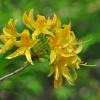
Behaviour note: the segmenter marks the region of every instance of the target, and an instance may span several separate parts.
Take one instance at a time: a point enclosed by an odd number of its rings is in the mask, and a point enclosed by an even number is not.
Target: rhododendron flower
[[[35,30],[32,35],[32,37],[35,37],[39,35],[40,33],[49,35],[53,36],[53,33],[48,30],[50,26],[49,26],[45,17],[41,15],[37,15],[37,19],[35,20],[33,16],[33,10],[30,10],[29,14],[24,13],[23,17],[23,21],[28,28],[29,26],[29,28],[34,30],[35,28]]]
[[[30,38],[30,34],[28,30],[24,30],[23,33],[22,32],[20,38],[22,39],[18,41],[15,41],[15,46],[19,47],[16,51],[7,57],[7,59],[11,59],[20,55],[25,55],[28,61],[32,64],[33,64],[31,57],[31,49],[35,44],[37,41]]]
[[[54,15],[51,19],[51,17],[46,18],[46,17],[41,15],[37,15],[35,19],[34,17],[32,8],[29,12],[30,13],[25,12],[23,16],[23,21],[26,26],[21,33],[18,33],[16,29],[16,23],[17,21],[12,19],[9,21],[7,27],[6,26],[3,30],[3,34],[0,35],[0,39],[3,44],[3,45],[0,49],[0,54],[2,54],[9,50],[13,47],[17,47],[17,49],[11,54],[6,57],[7,59],[11,59],[18,56],[23,55],[25,55],[28,62],[30,62],[30,64],[33,64],[32,57],[44,57],[45,54],[50,54],[50,63],[51,67],[50,68],[50,72],[48,76],[50,76],[54,74],[54,87],[57,88],[61,87],[63,83],[63,77],[67,80],[69,84],[73,84],[74,82],[77,78],[77,69],[81,68],[80,67],[79,65],[84,65],[86,64],[82,64],[82,61],[78,54],[82,51],[83,45],[82,46],[82,41],[76,38],[75,34],[71,29],[71,23],[64,25],[63,26],[59,18],[54,14]],[[72,77],[70,70],[71,68],[74,74],[74,77]]]
[[[3,29],[3,33],[4,34],[0,35],[0,39],[4,44],[2,48],[0,50],[0,54],[4,53],[12,48],[14,44],[14,42],[16,39],[16,38],[20,36],[20,34],[16,32],[16,26],[17,20],[14,21],[13,19],[10,19],[8,23],[8,26]]]
[[[54,72],[54,87],[56,88],[61,87],[63,82],[62,77],[63,76],[65,77],[67,81],[71,84],[73,84],[74,81],[77,78],[76,69],[80,68],[79,67],[80,62],[81,64],[81,59],[79,58],[77,54],[80,53],[81,49],[82,51],[82,43],[76,39],[74,32],[71,31],[71,24],[67,24],[69,25],[65,25],[64,28],[65,29],[59,29],[56,31],[55,32],[55,37],[51,38],[49,43],[51,51],[50,54],[50,59],[51,69],[49,75],[50,77]],[[74,80],[72,78],[68,69],[68,68],[69,64],[74,73]]]

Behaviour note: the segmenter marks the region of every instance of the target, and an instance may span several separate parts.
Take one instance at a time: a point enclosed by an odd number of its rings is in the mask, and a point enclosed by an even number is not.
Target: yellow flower
[[[57,29],[56,31],[55,29],[55,36],[50,38],[49,42],[50,40],[49,45],[51,50],[50,55],[50,64],[52,64],[55,60],[57,56],[56,51],[56,50],[60,44],[62,37],[62,30],[61,29]]]
[[[78,41],[73,31],[71,31],[71,25],[69,22],[69,24],[64,26],[64,29],[58,29],[58,30],[56,29],[55,33],[55,37],[51,38],[49,42],[50,50],[51,50],[50,55],[50,60],[51,68],[49,76],[51,76],[54,72],[54,87],[57,88],[62,86],[63,81],[62,76],[64,76],[69,83],[73,84],[73,81],[75,80],[76,80],[77,76],[76,70],[79,68],[79,64],[81,63],[81,59],[79,58],[77,54],[79,54],[82,49],[82,42]],[[68,69],[68,66],[70,66],[74,73],[74,79],[74,80],[73,80]]]
[[[77,54],[81,52],[83,45],[82,47],[82,42],[77,39],[73,31],[71,31],[71,23],[69,23],[69,24],[64,26],[63,32],[62,45],[63,48],[66,48],[66,51],[70,53],[74,53]]]
[[[51,32],[52,31],[56,31],[54,30],[61,28],[61,22],[59,18],[54,14],[53,18],[52,19],[49,17],[48,16],[47,22],[50,27]]]
[[[37,19],[35,20],[33,16],[33,10],[30,10],[30,12],[28,14],[24,13],[24,15],[23,15],[23,21],[26,26],[29,27],[30,29],[33,29],[35,31],[33,32],[32,36],[34,38],[37,37],[41,33],[43,34],[46,34],[51,36],[53,36],[53,33],[49,31],[49,26],[45,17],[41,15],[37,15]],[[34,29],[35,29],[35,30]]]
[[[54,72],[54,87],[57,88],[61,87],[63,82],[62,76],[64,76],[68,82],[68,83],[73,84],[74,80],[78,79],[77,78],[77,74],[76,71],[79,67],[80,62],[81,64],[81,60],[77,55],[71,56],[67,57],[69,56],[66,57],[62,56],[62,51],[58,49],[56,49],[56,56],[55,60],[50,64],[52,64],[51,67],[49,75],[50,77]],[[68,69],[68,66],[70,66],[73,71],[74,74],[74,78],[72,78]],[[51,56],[53,57],[55,55]],[[53,58],[51,58],[53,59],[55,58]]]
[[[15,46],[19,47],[16,51],[7,57],[7,59],[11,59],[18,56],[23,55],[25,55],[28,61],[32,64],[33,64],[31,57],[31,48],[36,44],[37,40],[34,40],[30,38],[30,34],[28,30],[24,30],[20,37],[21,39],[19,41],[15,41]]]
[[[16,26],[17,20],[10,19],[7,26],[3,29],[3,33],[4,34],[0,35],[0,39],[3,44],[3,45],[0,50],[0,54],[2,54],[9,50],[14,46],[18,47],[16,48],[18,49],[11,54],[6,57],[7,59],[11,59],[18,56],[23,55],[25,55],[26,59],[32,64],[33,64],[31,53],[37,54],[36,55],[36,56],[41,57],[49,51],[48,48],[48,46],[49,44],[50,52],[50,62],[51,66],[49,75],[47,76],[50,76],[54,74],[54,87],[57,88],[61,87],[63,83],[63,77],[67,80],[69,84],[73,84],[75,82],[73,81],[77,79],[77,73],[76,71],[80,68],[79,66],[82,61],[78,55],[81,51],[83,46],[81,41],[76,38],[75,34],[71,29],[71,23],[67,24],[68,25],[63,25],[63,27],[62,27],[60,19],[54,14],[54,15],[51,19],[51,17],[46,18],[46,17],[41,15],[37,15],[36,18],[34,18],[33,13],[33,9],[32,9],[27,13],[26,11],[23,16],[23,21],[27,28],[31,29],[31,31],[27,29],[23,29],[25,30],[21,33],[18,33],[16,30]],[[74,74],[74,77],[72,77],[69,69],[73,69],[72,70]],[[44,38],[46,37],[43,35],[48,35],[49,37]],[[39,42],[38,41],[38,39],[38,38],[42,41]],[[31,48],[34,51],[32,52],[31,52]],[[47,47],[45,50],[44,47]],[[37,41],[39,43],[37,45]],[[86,64],[82,64],[80,65],[84,65]],[[46,44],[47,46],[44,45]],[[39,37],[37,36],[41,36]],[[47,44],[47,42],[49,43]]]
[[[62,76],[65,77],[69,84],[73,84],[73,81],[71,76],[67,67],[66,58],[60,56],[57,60],[56,58],[56,61],[52,64],[49,75],[47,76],[51,76],[54,72],[54,87],[57,88],[61,87],[63,82]]]
[[[20,34],[16,32],[16,26],[17,20],[13,21],[13,19],[10,19],[8,23],[8,26],[3,29],[3,33],[4,34],[0,35],[0,39],[4,44],[2,48],[0,50],[0,54],[4,53],[12,48],[14,44],[14,42],[16,39],[16,38],[20,36]]]

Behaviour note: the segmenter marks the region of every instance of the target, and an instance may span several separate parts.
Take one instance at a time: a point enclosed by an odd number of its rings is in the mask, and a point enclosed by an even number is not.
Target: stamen
[[[87,67],[96,67],[96,65],[87,65],[87,63],[83,64],[79,64],[79,65]]]

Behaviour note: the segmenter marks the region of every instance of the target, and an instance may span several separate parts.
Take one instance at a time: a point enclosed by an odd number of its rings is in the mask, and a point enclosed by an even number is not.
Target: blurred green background
[[[32,7],[36,13],[42,14],[46,16],[51,16],[55,13],[59,16],[63,24],[65,24],[71,21],[72,25],[72,29],[76,34],[76,36],[84,41],[84,48],[81,54],[80,55],[82,59],[86,62],[89,62],[89,64],[96,64],[96,67],[82,67],[77,71],[78,75],[78,78],[75,83],[75,86],[71,86],[66,83],[61,89],[54,90],[53,85],[53,77],[49,78],[47,76],[49,72],[49,63],[48,59],[45,59],[45,62],[39,62],[38,59],[34,60],[35,65],[34,66],[30,66],[22,72],[5,80],[1,82],[0,83],[0,100],[100,100],[100,0],[0,0],[0,33],[2,33],[2,28],[7,25],[7,21],[8,22],[10,18],[19,19],[19,20],[18,26],[20,31],[20,27],[23,27],[21,18],[24,12],[29,11]],[[0,77],[1,77],[17,69],[25,61],[25,57],[19,57],[12,59],[14,60],[9,60],[5,59],[5,57],[10,51],[3,55],[0,55]]]

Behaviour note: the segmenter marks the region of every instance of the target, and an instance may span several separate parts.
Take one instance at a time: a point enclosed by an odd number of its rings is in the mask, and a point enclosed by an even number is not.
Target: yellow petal
[[[72,64],[75,64],[77,62],[78,58],[78,57],[79,56],[75,55],[72,60]]]
[[[27,48],[20,48],[18,49],[13,53],[5,58],[10,59],[11,59],[18,56],[23,55],[25,53],[25,49]]]
[[[76,55],[72,53],[65,53],[67,54],[62,53],[60,54],[64,57],[71,57]]]
[[[16,26],[17,20],[12,21],[14,20],[12,19],[10,19],[8,23],[8,27],[4,29],[6,30],[5,31],[9,34],[16,36],[18,35],[16,31]]]
[[[7,31],[7,28],[3,28],[3,32],[5,36],[10,37],[11,37],[11,33],[10,35]]]
[[[48,77],[50,77],[54,72],[54,67],[52,65],[50,68],[50,73],[49,71]]]
[[[60,72],[59,74],[59,71],[58,66],[53,66],[55,67],[54,71],[55,69],[55,77],[54,75],[56,81],[57,80],[58,80]]]
[[[77,48],[75,49],[75,53],[78,54],[80,53],[83,47],[82,44],[79,44]]]
[[[30,49],[27,49],[25,53],[25,55],[28,61],[32,64],[33,64],[33,62],[31,58],[31,54]]]
[[[23,19],[24,24],[28,24],[29,22],[28,17],[27,19],[27,14],[25,13],[24,12]]]
[[[54,87],[55,89],[59,88],[59,85],[58,80],[54,80]]]
[[[9,39],[9,37],[3,34],[4,35],[0,35],[0,40],[4,43],[8,41]]]
[[[53,26],[55,26],[57,28],[61,27],[61,21],[60,20],[56,15],[55,13],[52,21]]]
[[[51,27],[49,28],[54,31],[55,30],[61,27],[61,22],[59,18],[54,14],[54,17],[51,19],[49,16],[47,20],[47,25]]]
[[[38,15],[37,16],[37,24],[40,25],[44,25],[42,26],[41,26],[42,28],[46,23],[46,18],[44,16]]]
[[[28,16],[31,23],[31,20],[32,22],[34,18],[33,17],[33,9],[31,9]]]
[[[81,63],[81,59],[77,56],[76,55],[72,62],[72,66],[73,64],[75,69],[76,68],[79,69],[80,68],[79,65]]]
[[[11,39],[9,39],[0,50],[0,54],[2,54],[9,50],[13,47],[13,43]]]
[[[44,33],[44,34],[54,37],[53,33],[48,31],[47,29]]]
[[[31,24],[31,28],[33,31],[35,24],[35,22],[33,14],[33,9],[31,9],[28,16],[29,22],[30,26]]]
[[[68,69],[66,66],[62,66],[62,68],[61,66],[62,74],[67,80],[69,84],[73,85],[72,79]]]
[[[32,39],[35,40],[40,33],[38,30],[35,30],[32,34]]]
[[[54,88],[61,88],[62,86],[62,76],[60,75],[58,79],[59,80],[54,80]]]
[[[59,45],[61,41],[62,37],[62,30],[60,29],[55,31],[55,35],[52,39],[51,37],[49,44],[51,49],[53,49]]]
[[[79,69],[80,68],[79,63],[76,63],[76,68]]]
[[[33,19],[31,18],[32,16],[32,11],[30,11],[28,16],[26,13],[26,11],[23,16],[23,21],[26,26],[31,29],[32,29],[32,27],[30,23],[31,22],[33,21],[29,21]]]
[[[20,38],[22,38],[18,41],[15,41],[15,45],[19,47],[31,47],[35,44],[35,40],[33,41],[30,37],[30,35],[29,30],[26,29],[21,33]]]
[[[50,55],[50,64],[51,64],[55,61],[56,57],[56,53],[55,50],[51,50]]]

